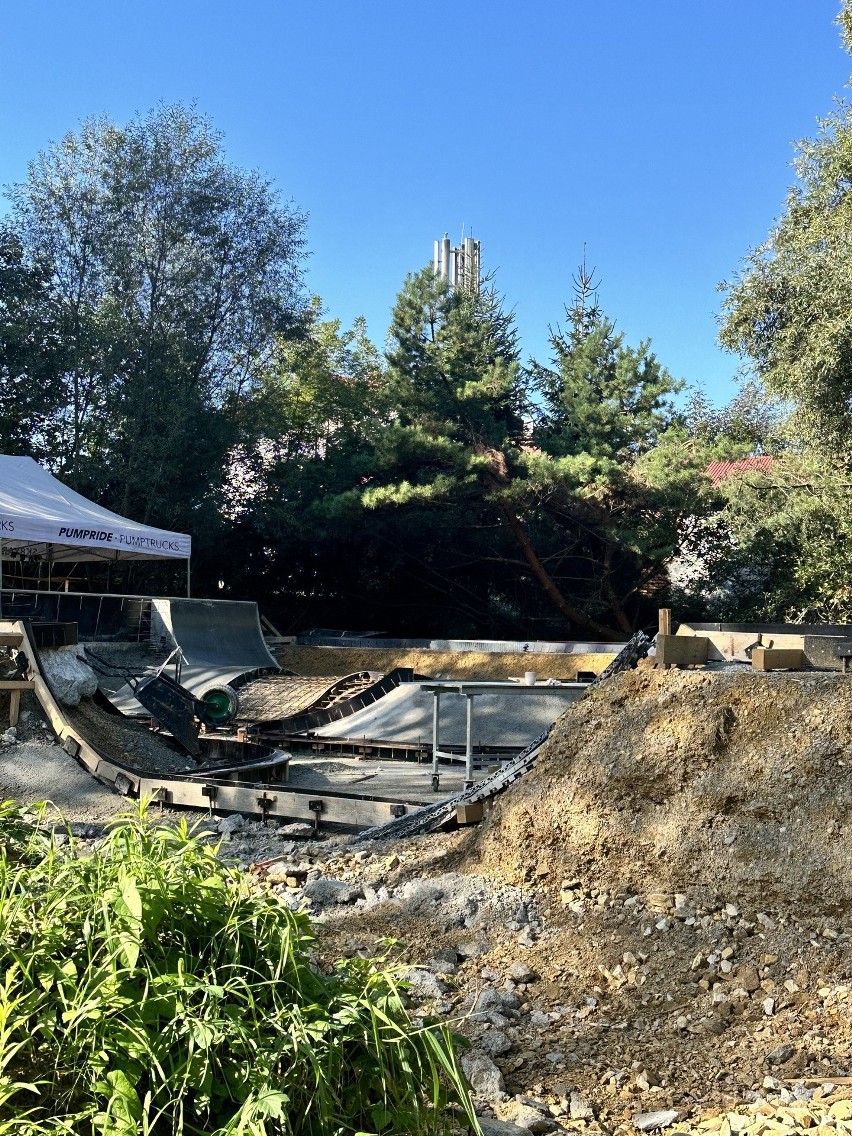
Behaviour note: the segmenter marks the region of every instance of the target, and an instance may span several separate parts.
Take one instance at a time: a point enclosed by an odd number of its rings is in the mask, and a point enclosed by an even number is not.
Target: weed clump
[[[376,960],[351,959],[340,962],[331,974],[321,974],[312,961],[310,920],[267,895],[255,894],[241,873],[227,867],[186,827],[149,824],[143,812],[120,820],[96,852],[77,858],[73,844],[60,848],[40,824],[28,825],[13,801],[0,804],[0,1136],[38,1136],[62,1133],[78,1136],[245,1136],[445,1133],[460,1107],[475,1126],[451,1036],[444,1026],[412,1024],[405,1007],[404,985]]]

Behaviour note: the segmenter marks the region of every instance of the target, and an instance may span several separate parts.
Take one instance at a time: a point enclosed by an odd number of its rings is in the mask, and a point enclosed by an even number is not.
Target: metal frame
[[[502,695],[534,695],[553,694],[555,690],[569,688],[586,690],[588,684],[576,682],[545,683],[530,685],[522,683],[503,682],[471,681],[472,682],[428,683],[421,684],[421,689],[433,694],[432,759],[432,773],[433,787],[437,790],[439,786],[439,760],[465,762],[465,790],[473,786],[473,699],[481,694],[498,693]],[[440,701],[443,694],[455,694],[467,698],[465,749],[463,755],[440,749],[439,739],[440,725]]]
[[[23,620],[0,623],[0,633],[21,637],[20,649],[27,657],[32,688],[65,751],[94,777],[120,794],[151,798],[162,804],[182,805],[210,810],[247,812],[284,819],[310,821],[317,827],[320,813],[324,822],[358,826],[373,826],[420,808],[419,804],[380,796],[341,793],[326,794],[281,787],[281,783],[252,781],[249,785],[232,779],[219,779],[211,773],[191,771],[185,775],[165,775],[132,769],[115,760],[104,758],[78,729],[68,722],[40,666],[39,653]],[[246,772],[254,767],[246,764]]]

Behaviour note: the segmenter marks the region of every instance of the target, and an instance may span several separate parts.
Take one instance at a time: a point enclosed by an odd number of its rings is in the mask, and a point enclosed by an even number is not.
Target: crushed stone
[[[574,705],[556,727],[533,770],[500,797],[480,827],[386,843],[353,843],[347,837],[295,840],[250,820],[224,838],[210,825],[209,839],[285,905],[315,915],[318,960],[386,953],[414,975],[412,1014],[443,1019],[471,1042],[468,1064],[478,1087],[476,1102],[485,1130],[636,1134],[641,1129],[729,1136],[821,1131],[852,1135],[852,879],[848,836],[852,794],[852,676],[819,673],[761,674],[733,668],[713,671],[638,671],[611,678]],[[0,750],[0,769],[9,770],[7,755],[30,743],[25,739]]]

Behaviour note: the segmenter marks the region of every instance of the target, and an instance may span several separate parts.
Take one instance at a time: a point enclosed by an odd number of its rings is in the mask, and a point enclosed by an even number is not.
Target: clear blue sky
[[[482,240],[484,268],[497,270],[497,285],[514,308],[526,354],[547,356],[547,325],[560,319],[584,247],[601,280],[601,303],[632,342],[649,336],[661,361],[677,376],[705,386],[716,402],[731,397],[736,361],[716,347],[717,282],[732,275],[749,247],[763,240],[791,182],[792,140],[813,134],[852,71],[834,23],[840,0],[549,0],[433,0],[429,4],[392,0],[146,0],[145,4],[102,0],[5,0],[0,46],[0,185],[24,178],[28,159],[90,115],[105,113],[120,122],[162,101],[193,101],[224,131],[227,155],[237,165],[261,169],[309,218],[307,284],[344,323],[363,313],[373,339],[383,343],[391,307],[406,273],[430,260],[433,240],[447,231],[456,241],[463,226]]]

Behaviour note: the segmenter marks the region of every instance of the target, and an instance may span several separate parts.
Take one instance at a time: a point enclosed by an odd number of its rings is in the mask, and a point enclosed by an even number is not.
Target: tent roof
[[[191,538],[187,535],[154,528],[130,520],[97,505],[67,487],[30,458],[0,455],[0,542],[4,559],[11,554],[47,558],[55,562],[95,560],[189,558],[191,554]]]

